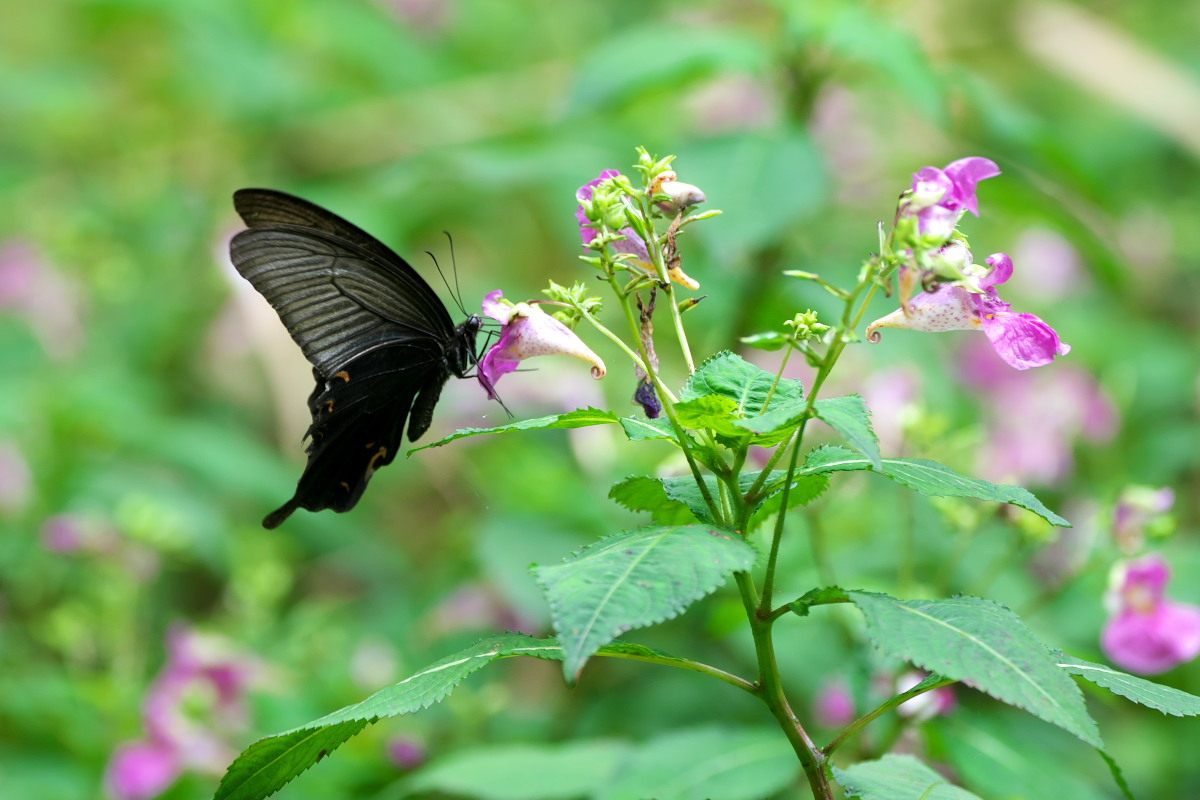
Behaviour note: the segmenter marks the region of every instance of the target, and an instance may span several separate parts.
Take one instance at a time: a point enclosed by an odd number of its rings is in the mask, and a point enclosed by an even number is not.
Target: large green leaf
[[[574,681],[589,657],[601,647],[629,630],[656,624],[681,614],[690,604],[718,588],[732,572],[750,569],[757,555],[752,547],[735,535],[710,526],[694,525],[686,526],[659,526],[613,535],[570,556],[561,565],[534,567],[533,572],[547,595],[554,625],[565,653],[564,672],[569,683]]]
[[[461,429],[435,442],[409,450],[408,455],[428,448],[439,447],[459,439],[481,435],[528,430],[557,429],[571,429],[596,425],[618,423],[619,417],[612,412],[590,407],[561,414],[520,421],[491,428],[473,428]]]
[[[981,800],[975,794],[949,783],[944,777],[912,756],[889,754],[876,761],[860,762],[846,769],[833,768],[834,776],[846,791],[847,796],[867,800]]]
[[[516,744],[483,746],[451,753],[416,773],[404,786],[407,791],[438,792],[456,797],[475,798],[479,800],[565,800],[594,795],[610,782],[614,773],[632,750],[630,743],[612,740],[595,740],[553,744]]]
[[[640,800],[645,797],[660,800],[705,800],[712,797],[722,800],[754,800],[774,796],[794,781],[800,769],[794,752],[777,728],[730,729],[707,727],[700,729],[675,731],[640,744],[610,783],[593,795],[593,800]]]
[[[775,386],[776,376],[754,365],[737,355],[727,351],[723,351],[706,360],[689,379],[681,391],[680,400],[687,401],[710,395],[716,395],[734,400],[737,414],[744,418],[760,415],[765,411],[764,405],[770,395],[772,404],[777,400],[783,403],[793,402],[804,395],[800,381],[792,379],[783,379]]]
[[[1156,709],[1165,714],[1177,716],[1200,716],[1200,697],[1121,672],[1106,666],[1082,660],[1060,652],[1054,652],[1051,657],[1067,672],[1081,677],[1141,705]]]
[[[487,638],[460,652],[441,660],[399,683],[382,690],[363,701],[291,730],[258,741],[241,754],[227,769],[213,800],[255,800],[269,796],[370,724],[380,719],[419,711],[443,699],[467,676],[497,659],[515,656],[527,656],[557,660],[563,658],[559,643],[517,634],[507,634]]]
[[[868,634],[878,647],[925,669],[956,680],[1031,713],[1070,732],[1094,747],[1103,747],[1098,731],[1087,711],[1079,687],[1060,670],[1046,648],[1011,610],[991,601],[969,597],[924,601],[903,601],[878,593],[851,591],[847,593],[867,618]]]
[[[967,497],[1016,505],[1037,514],[1055,526],[1070,527],[1070,522],[1051,511],[1031,493],[1018,486],[994,484],[983,480],[966,477],[937,462],[920,459],[882,458],[880,473],[905,486],[927,496]],[[871,460],[865,456],[839,447],[820,447],[810,452],[801,471],[805,473],[823,473],[872,469]]]
[[[832,427],[842,435],[850,445],[865,455],[875,470],[883,471],[877,438],[870,424],[870,414],[862,398],[856,394],[818,400],[814,405],[814,411],[817,417]]]

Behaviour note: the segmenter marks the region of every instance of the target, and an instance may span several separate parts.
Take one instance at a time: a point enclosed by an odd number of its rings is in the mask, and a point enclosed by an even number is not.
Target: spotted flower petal
[[[592,364],[593,377],[600,379],[607,373],[604,363],[572,330],[536,305],[528,303],[509,304],[503,301],[502,291],[498,290],[488,293],[483,302],[483,310],[486,315],[500,322],[503,326],[499,339],[487,352],[478,364],[478,379],[492,399],[496,398],[494,387],[500,377],[516,370],[521,361],[540,355],[567,355],[582,359]]]
[[[935,291],[922,293],[913,298],[905,309],[900,309],[870,324],[867,329],[868,340],[875,342],[880,340],[879,328],[890,327],[930,332],[979,329],[984,332],[998,355],[1013,368],[1023,370],[1051,363],[1055,357],[1070,353],[1070,346],[1062,341],[1054,329],[1034,314],[1011,312],[1011,305],[1000,299],[995,287],[1009,279],[1013,271],[1012,261],[1006,254],[998,253],[986,259],[991,271],[981,276],[939,286]]]

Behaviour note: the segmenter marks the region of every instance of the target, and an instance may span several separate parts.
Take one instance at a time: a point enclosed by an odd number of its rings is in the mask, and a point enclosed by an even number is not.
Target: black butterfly
[[[367,233],[333,213],[297,197],[269,189],[242,189],[234,193],[234,206],[248,227],[234,237],[229,250],[236,269],[269,301],[313,367],[316,386],[307,401],[313,420],[306,434],[308,460],[293,497],[263,520],[264,528],[276,528],[298,508],[343,512],[355,507],[374,471],[394,460],[408,419],[408,440],[415,441],[428,430],[441,390],[451,375],[462,378],[477,361],[476,339],[483,322],[474,314],[456,327],[438,296],[405,260]]]

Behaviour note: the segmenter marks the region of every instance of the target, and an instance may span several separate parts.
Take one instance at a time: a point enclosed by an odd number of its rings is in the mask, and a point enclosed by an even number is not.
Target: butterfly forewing
[[[308,402],[314,420],[309,429],[308,463],[292,499],[264,520],[266,527],[275,527],[297,508],[348,510],[357,503],[374,471],[394,459],[408,416],[410,441],[427,431],[440,390],[451,374],[462,376],[474,353],[477,316],[455,329],[443,304],[425,281],[403,259],[373,237],[339,217],[299,198],[270,190],[248,189],[235,193],[235,206],[249,227],[231,240],[231,257],[238,271],[269,301],[314,368],[317,385]]]

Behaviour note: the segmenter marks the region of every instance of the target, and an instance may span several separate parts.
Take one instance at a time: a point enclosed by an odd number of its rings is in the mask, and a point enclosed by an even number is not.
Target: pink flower
[[[908,209],[916,214],[921,234],[947,239],[957,226],[958,222],[967,210],[978,217],[977,185],[980,181],[1001,174],[998,166],[990,160],[982,157],[969,157],[953,161],[942,170],[928,165],[914,175]]]
[[[819,723],[827,728],[836,728],[845,726],[856,718],[854,698],[844,682],[840,680],[835,680],[825,683],[818,692],[814,702],[814,713]]]
[[[257,660],[235,653],[223,639],[202,634],[181,625],[175,625],[168,631],[167,662],[148,690],[142,705],[143,724],[146,734],[143,740],[122,744],[114,754],[107,771],[109,789],[118,800],[141,800],[159,795],[186,769],[219,774],[236,754],[228,740],[229,734],[245,728],[246,718],[245,695],[249,684],[261,674],[261,665]]]
[[[1113,574],[1115,588],[1109,592],[1109,601],[1115,601],[1116,611],[1107,622],[1101,637],[1102,649],[1114,664],[1135,673],[1154,674],[1165,672],[1200,655],[1200,607],[1171,601],[1165,598],[1165,589],[1170,576],[1170,568],[1161,556],[1154,554],[1118,565]]]
[[[603,361],[580,340],[578,336],[559,320],[549,315],[537,305],[529,303],[511,304],[503,300],[502,291],[496,290],[485,296],[482,305],[483,313],[501,323],[503,327],[499,339],[480,360],[478,367],[478,378],[491,399],[496,399],[494,387],[499,378],[517,369],[520,361],[540,355],[569,355],[592,363],[592,376],[597,379],[604,377],[606,370]]]
[[[427,759],[426,750],[421,743],[408,737],[396,736],[389,740],[386,745],[387,758],[400,770],[412,770],[422,765]]]
[[[164,742],[144,741],[126,743],[118,747],[107,767],[104,782],[109,794],[117,800],[149,800],[160,795],[177,780],[182,771],[182,766],[174,747]]]
[[[1007,281],[1013,272],[1012,260],[1005,253],[996,253],[987,259],[990,270],[981,276],[971,276],[970,280],[944,284],[932,292],[924,292],[913,298],[907,309],[900,309],[870,324],[867,329],[868,339],[873,342],[879,341],[878,328],[891,327],[930,332],[941,332],[955,330],[983,330],[999,357],[1016,369],[1023,370],[1051,363],[1057,355],[1065,355],[1070,352],[1070,346],[1060,340],[1055,330],[1034,314],[1010,312],[1011,305],[1000,299],[995,287]]]

